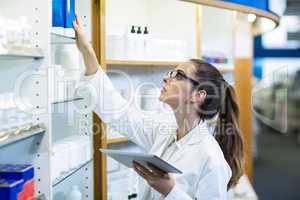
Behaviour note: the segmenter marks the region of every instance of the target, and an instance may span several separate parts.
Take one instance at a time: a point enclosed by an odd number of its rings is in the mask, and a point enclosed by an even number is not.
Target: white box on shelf
[[[77,138],[71,137],[65,140],[68,145],[68,153],[70,169],[74,169],[78,167],[82,163],[81,158],[81,150],[80,145],[76,139]]]
[[[107,42],[106,55],[108,59],[110,59],[121,60],[126,59],[125,52],[125,39],[124,35],[123,35],[112,34],[107,36]]]
[[[155,60],[178,61],[182,61],[187,59],[188,57],[187,43],[183,41],[179,40],[171,40],[161,39],[151,38],[147,38],[145,41],[145,48],[146,46],[145,53],[145,59],[148,60]]]
[[[59,142],[53,145],[53,151],[51,161],[52,161],[51,165],[52,176],[53,180],[57,178],[63,173],[65,173],[69,171],[70,170],[68,152],[68,145],[63,142]]]

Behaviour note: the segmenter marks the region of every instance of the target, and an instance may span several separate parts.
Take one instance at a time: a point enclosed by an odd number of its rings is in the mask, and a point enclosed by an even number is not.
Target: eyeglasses
[[[192,82],[192,84],[197,85],[199,84],[199,82],[195,80],[194,79],[187,76],[183,71],[179,70],[171,70],[173,71],[169,71],[167,74],[167,76],[173,79],[180,80],[188,80]]]
[[[180,80],[185,80],[183,79],[191,81],[192,84],[196,86],[200,84],[200,82],[195,80],[196,79],[191,78],[185,74],[182,70],[172,70],[167,73],[167,76],[173,79]],[[212,81],[217,81],[226,82],[222,77],[220,78],[214,79],[216,78],[206,78],[202,77],[204,78],[200,78],[201,80]]]

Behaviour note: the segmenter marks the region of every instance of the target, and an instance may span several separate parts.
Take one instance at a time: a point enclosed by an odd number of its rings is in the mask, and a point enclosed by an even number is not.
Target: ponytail
[[[244,161],[243,154],[243,142],[239,125],[239,109],[236,97],[235,92],[232,86],[225,82],[224,86],[224,91],[225,91],[223,100],[221,103],[221,108],[219,114],[217,126],[215,136],[215,138],[218,142],[223,152],[224,156],[232,171],[232,176],[228,184],[228,189],[236,185],[239,179],[243,174],[243,159]]]
[[[205,90],[207,93],[207,97],[202,105],[200,105],[198,113],[200,119],[205,120],[209,120],[214,118],[218,114],[217,126],[215,130],[215,138],[219,144],[223,152],[224,156],[232,171],[232,176],[228,184],[228,189],[236,185],[239,179],[243,174],[244,170],[243,166],[244,162],[243,146],[243,142],[240,128],[239,123],[239,109],[234,88],[226,82],[223,78],[221,73],[212,65],[201,60],[195,59],[190,60],[196,67],[195,77],[198,77],[200,83],[205,80],[211,84],[200,84],[199,87],[197,89],[201,90]],[[217,96],[220,98],[210,98],[210,96]],[[216,88],[219,95],[216,94]]]

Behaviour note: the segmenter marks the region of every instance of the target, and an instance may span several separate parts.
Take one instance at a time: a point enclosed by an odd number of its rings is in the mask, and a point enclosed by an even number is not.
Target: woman
[[[238,121],[239,111],[233,88],[223,78],[219,71],[211,65],[199,60],[191,60],[179,65],[163,78],[164,84],[159,99],[170,106],[173,110],[176,119],[177,127],[176,133],[170,134],[163,133],[158,127],[158,123],[154,123],[152,128],[143,129],[145,117],[126,102],[115,89],[108,77],[99,66],[94,52],[85,35],[79,18],[77,17],[73,24],[76,32],[77,45],[84,58],[86,68],[85,79],[94,90],[97,100],[95,111],[105,123],[118,130],[118,126],[114,126],[116,121],[125,123],[129,130],[121,133],[150,153],[159,156],[181,170],[183,174],[170,175],[151,165],[143,166],[135,162],[133,164],[135,170],[140,176],[138,197],[142,200],[157,199],[174,200],[189,200],[193,199],[214,200],[227,199],[227,191],[236,184],[243,172],[243,145]],[[206,125],[206,120],[213,118],[218,115],[218,125],[215,130],[214,134],[210,134]]]

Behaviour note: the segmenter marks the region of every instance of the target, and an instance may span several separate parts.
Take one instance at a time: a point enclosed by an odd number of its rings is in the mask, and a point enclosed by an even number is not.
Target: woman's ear
[[[203,104],[204,101],[207,96],[207,92],[204,90],[197,90],[199,91],[194,91],[192,97],[192,102],[195,103],[199,104]]]

